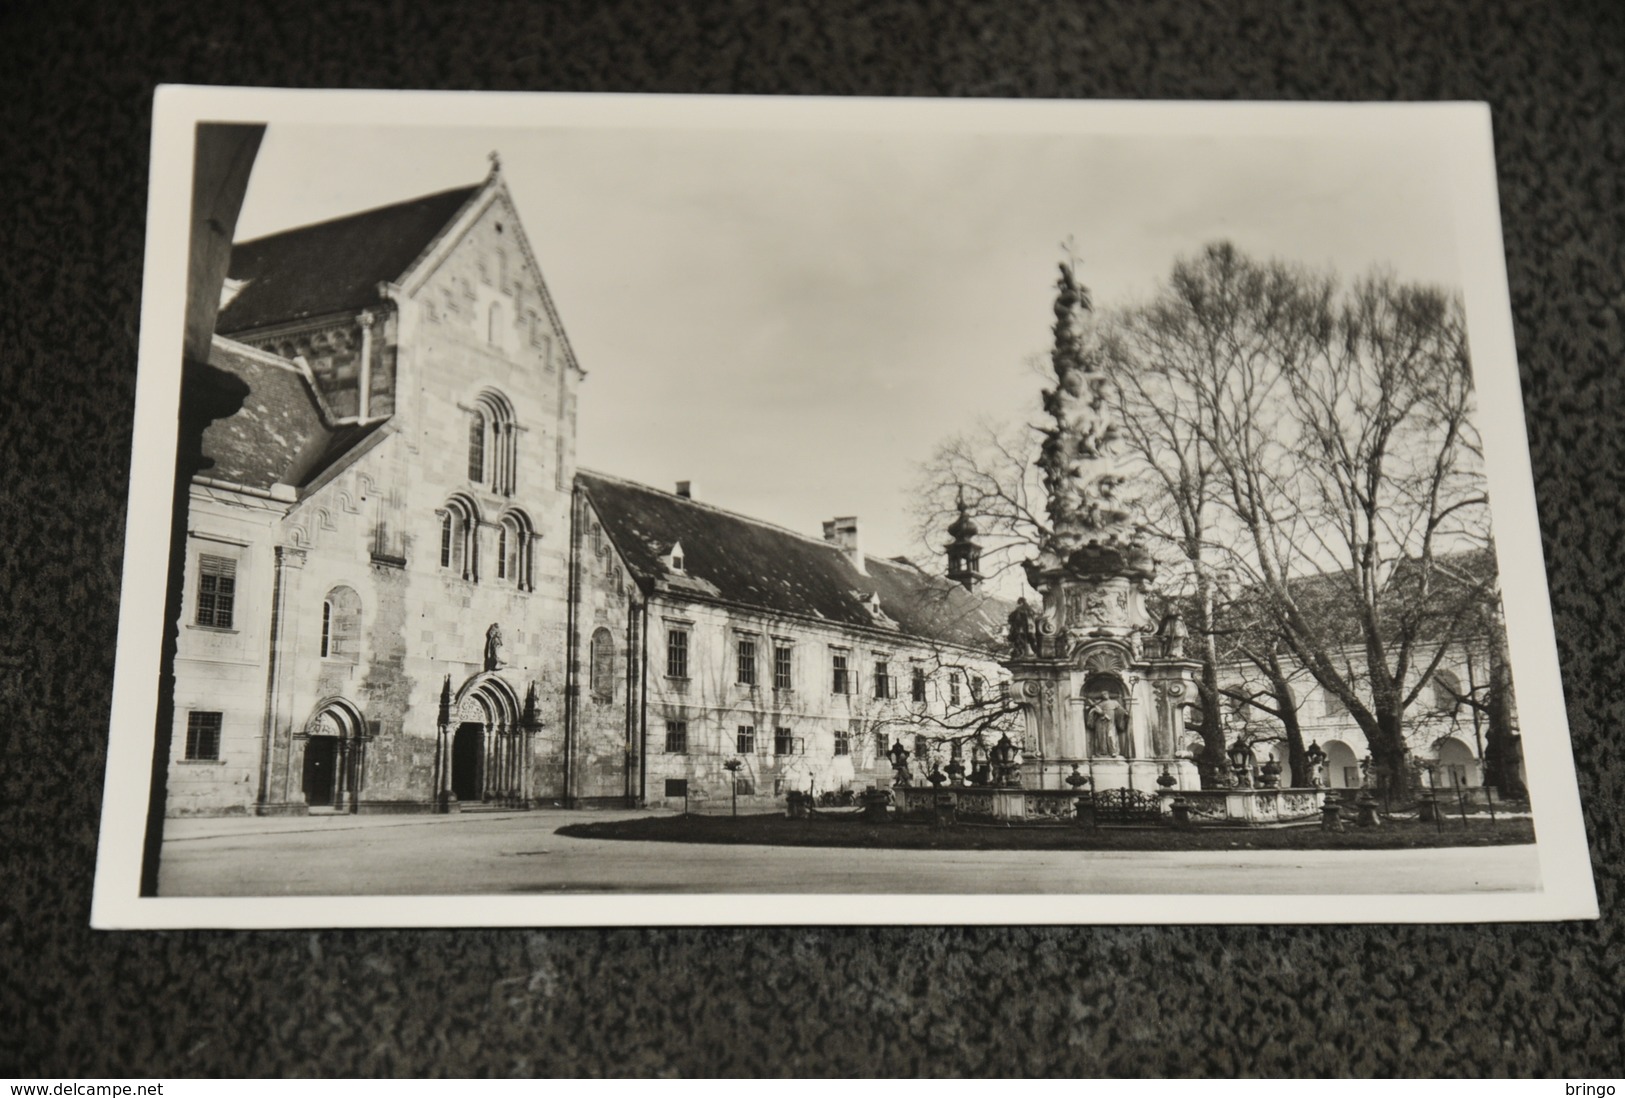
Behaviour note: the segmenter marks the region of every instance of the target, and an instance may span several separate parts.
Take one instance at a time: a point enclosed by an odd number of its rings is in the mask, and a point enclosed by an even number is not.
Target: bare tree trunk
[[[1210,583],[1202,572],[1198,570],[1198,600],[1201,617],[1199,632],[1202,645],[1202,661],[1200,698],[1202,717],[1200,730],[1204,746],[1196,761],[1203,789],[1223,788],[1229,784],[1229,773],[1222,713],[1213,599]]]
[[[1265,670],[1277,703],[1277,715],[1282,724],[1287,745],[1290,773],[1288,783],[1293,788],[1304,788],[1312,784],[1312,773],[1305,746],[1295,697],[1277,653],[1272,650]]]
[[[1503,798],[1523,800],[1529,795],[1520,775],[1521,751],[1520,738],[1513,726],[1515,699],[1506,634],[1498,615],[1491,623],[1490,682],[1485,708],[1488,721],[1485,749],[1485,767],[1484,784],[1493,786]]]

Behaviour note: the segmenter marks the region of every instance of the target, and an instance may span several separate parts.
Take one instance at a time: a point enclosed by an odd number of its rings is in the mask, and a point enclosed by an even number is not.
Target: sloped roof
[[[608,535],[645,592],[670,575],[660,559],[674,543],[681,542],[688,582],[673,585],[672,589],[737,604],[849,626],[885,629],[866,605],[867,597],[878,594],[881,611],[898,627],[896,632],[931,641],[988,649],[997,647],[1011,604],[972,592],[903,561],[866,557],[867,576],[857,571],[839,548],[825,542],[667,492],[602,474],[581,470],[576,478],[591,500]]]
[[[477,183],[235,244],[228,277],[245,284],[220,312],[216,331],[230,333],[362,307],[377,301],[377,284],[399,279],[483,185]]]
[[[381,422],[331,425],[309,377],[298,366],[277,356],[216,336],[207,369],[241,381],[248,389],[235,413],[209,423],[203,434],[203,455],[211,463],[200,471],[201,476],[264,490],[278,483],[307,485],[383,426]],[[212,378],[189,373],[187,385],[209,385]]]
[[[1418,641],[1451,640],[1486,624],[1478,619],[1483,600],[1478,587],[1494,580],[1496,563],[1489,549],[1466,549],[1439,554],[1427,569],[1419,559],[1394,561],[1383,588],[1384,622],[1391,634],[1403,627]],[[1364,643],[1360,606],[1354,590],[1351,570],[1344,570],[1293,577],[1287,587],[1300,612],[1317,627],[1329,645],[1356,648]],[[1244,590],[1216,608],[1215,621],[1219,661],[1234,662],[1242,659],[1241,646],[1247,635],[1257,629],[1269,602],[1259,591]],[[1193,597],[1162,598],[1159,613],[1175,610],[1192,630],[1198,628],[1199,614]],[[1427,600],[1418,600],[1415,590],[1425,573],[1433,587]]]

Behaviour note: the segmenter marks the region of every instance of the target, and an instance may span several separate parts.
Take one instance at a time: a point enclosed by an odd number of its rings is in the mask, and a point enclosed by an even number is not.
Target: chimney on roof
[[[858,519],[854,516],[836,518],[823,523],[823,536],[825,541],[839,548],[858,572],[867,575],[867,571],[859,533]]]
[[[682,498],[690,499],[694,498],[692,481],[687,480],[676,481],[675,490],[675,494]]]

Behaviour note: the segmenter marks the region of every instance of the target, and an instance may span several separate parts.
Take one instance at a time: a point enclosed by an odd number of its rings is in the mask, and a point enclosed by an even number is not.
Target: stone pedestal
[[[1321,814],[1325,799],[1324,790],[1318,788],[1284,789],[1235,788],[1219,790],[1163,790],[1160,794],[1163,813],[1172,820],[1176,800],[1183,802],[1185,815],[1191,823],[1268,824],[1313,820]]]

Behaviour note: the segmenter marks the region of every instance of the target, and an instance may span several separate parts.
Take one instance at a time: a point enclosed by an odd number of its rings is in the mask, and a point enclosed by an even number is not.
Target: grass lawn
[[[1271,849],[1388,849],[1533,843],[1533,822],[1526,818],[1490,822],[1487,818],[1422,824],[1412,819],[1388,819],[1379,827],[1362,829],[1349,824],[1343,833],[1321,831],[1317,825],[1260,829],[1205,826],[1178,829],[1168,826],[1090,828],[1060,824],[1011,825],[962,823],[951,827],[933,827],[930,823],[893,820],[883,824],[865,822],[855,816],[828,816],[796,821],[776,814],[730,816],[666,816],[564,826],[557,833],[582,838],[695,843],[840,847],[997,850],[1035,849],[1121,851]]]

